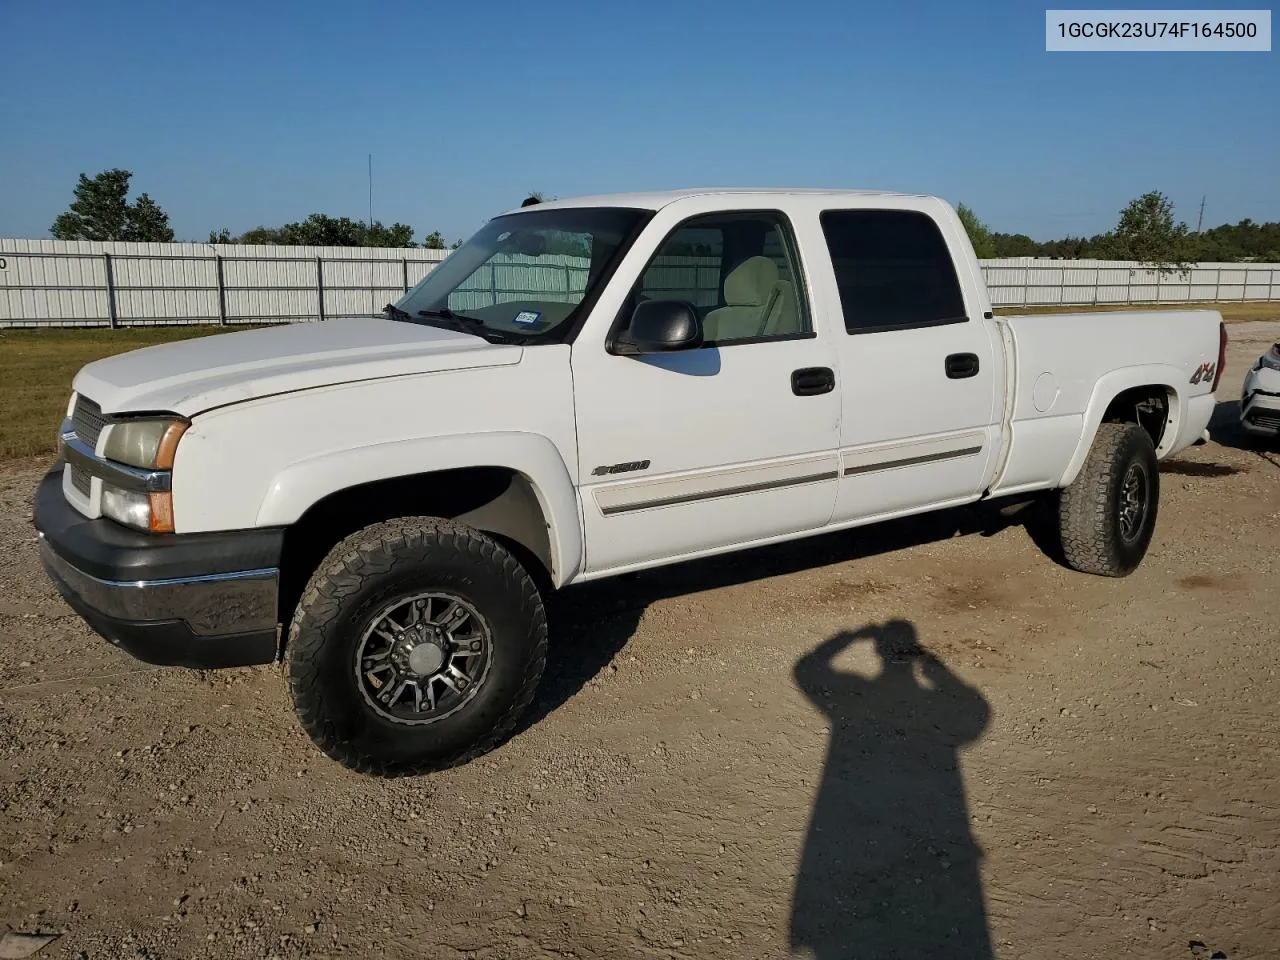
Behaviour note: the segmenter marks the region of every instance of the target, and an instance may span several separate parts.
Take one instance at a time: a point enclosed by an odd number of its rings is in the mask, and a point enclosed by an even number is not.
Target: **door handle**
[[[953,379],[961,379],[973,377],[979,372],[979,357],[973,353],[958,353],[949,355],[945,358],[945,369],[947,377]]]
[[[799,396],[821,395],[832,391],[835,386],[834,372],[830,368],[820,367],[796,369],[791,375],[791,384],[793,393]]]

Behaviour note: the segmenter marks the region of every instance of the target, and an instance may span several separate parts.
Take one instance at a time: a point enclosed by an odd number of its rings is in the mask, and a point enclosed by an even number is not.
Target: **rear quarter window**
[[[912,210],[826,210],[819,216],[835,275],[847,332],[855,334],[966,322],[965,309],[954,264],[938,226],[930,216]]]

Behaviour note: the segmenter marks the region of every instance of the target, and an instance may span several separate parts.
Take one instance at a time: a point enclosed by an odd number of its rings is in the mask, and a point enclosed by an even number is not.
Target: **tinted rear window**
[[[873,210],[823,211],[820,219],[835,272],[847,331],[852,334],[958,322],[967,320],[954,265],[938,227],[931,217],[915,211]]]

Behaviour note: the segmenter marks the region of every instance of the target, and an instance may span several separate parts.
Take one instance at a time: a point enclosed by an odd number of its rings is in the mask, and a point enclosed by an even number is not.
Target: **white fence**
[[[294,247],[231,245],[111,243],[0,239],[0,327],[275,323],[372,313],[399,297],[447,255],[447,251],[412,248]],[[1199,263],[1184,272],[1163,272],[1126,261],[1014,259],[981,261],[993,305],[1005,307],[1084,304],[1146,304],[1280,299],[1280,264]],[[499,265],[471,285],[476,304],[511,298],[516,293],[566,295],[585,283],[585,266],[578,258],[548,257]],[[714,288],[718,272],[707,273]]]
[[[1212,301],[1268,301],[1280,299],[1280,263],[1191,263],[1186,271],[1162,271],[1129,261],[1076,260],[1055,260],[1027,258],[981,260],[982,269],[993,305],[1010,307],[1049,305],[1188,303]]]
[[[409,248],[301,247],[31,240],[0,240],[0,327],[272,323],[371,313],[401,296],[447,255],[448,251]]]

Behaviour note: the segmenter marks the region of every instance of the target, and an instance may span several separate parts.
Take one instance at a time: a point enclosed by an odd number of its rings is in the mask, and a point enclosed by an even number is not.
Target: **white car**
[[[1280,341],[1261,356],[1245,378],[1240,403],[1240,423],[1246,431],[1255,435],[1273,437],[1280,436]]]
[[[1209,422],[1227,338],[1219,313],[1207,309],[995,318],[976,258],[954,209],[935,197],[860,191],[709,189],[558,200],[499,215],[380,316],[299,324],[156,346],[91,363],[77,374],[62,433],[62,459],[39,488],[34,514],[46,568],[68,601],[104,637],[148,661],[205,668],[286,660],[295,708],[306,731],[326,754],[356,770],[394,775],[438,769],[475,757],[504,739],[531,700],[547,659],[546,591],[640,569],[1000,497],[1047,496],[1058,515],[1063,555],[1078,571],[1123,577],[1142,561],[1152,537],[1159,500],[1158,462],[1196,441]]]

